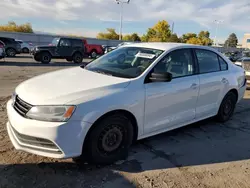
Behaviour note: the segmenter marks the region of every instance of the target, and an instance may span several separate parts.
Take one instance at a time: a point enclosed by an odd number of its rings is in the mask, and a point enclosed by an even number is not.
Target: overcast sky
[[[235,32],[241,42],[244,33],[250,33],[250,0],[131,0],[129,4],[124,4],[124,33],[129,33],[136,32],[143,35],[148,27],[152,27],[157,21],[163,19],[167,20],[170,24],[175,23],[174,31],[179,35],[189,32],[198,32],[201,30],[209,30],[213,39],[215,35],[215,25],[214,20],[224,20],[219,24],[218,35],[220,42],[227,38],[230,33]],[[98,32],[103,31],[107,28],[114,28],[119,32],[119,24],[120,6],[115,3],[115,0],[0,0],[0,24],[4,24],[11,20],[20,23],[30,22],[34,30],[55,33],[66,34],[66,33],[83,35],[84,36],[95,37]]]

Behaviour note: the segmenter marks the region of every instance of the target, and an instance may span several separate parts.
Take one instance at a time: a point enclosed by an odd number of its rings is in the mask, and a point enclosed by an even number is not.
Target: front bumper
[[[84,122],[70,120],[67,122],[46,122],[29,119],[23,117],[16,112],[12,105],[12,100],[9,100],[7,104],[7,111],[9,122],[8,120],[7,126],[8,134],[12,143],[16,149],[31,153],[48,157],[57,158],[68,158],[80,156],[82,153],[82,148],[84,139],[86,134],[85,129],[91,125]]]

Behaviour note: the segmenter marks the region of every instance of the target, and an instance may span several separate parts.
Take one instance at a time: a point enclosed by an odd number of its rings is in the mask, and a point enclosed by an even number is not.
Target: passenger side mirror
[[[170,82],[172,79],[172,74],[168,72],[155,72],[151,73],[151,74],[149,78],[151,82]]]

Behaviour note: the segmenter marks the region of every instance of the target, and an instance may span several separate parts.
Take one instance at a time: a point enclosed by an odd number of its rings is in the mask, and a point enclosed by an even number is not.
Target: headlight
[[[66,121],[71,117],[74,112],[76,107],[74,106],[35,106],[31,108],[26,115],[28,117],[32,119],[44,121],[57,122],[62,122]]]

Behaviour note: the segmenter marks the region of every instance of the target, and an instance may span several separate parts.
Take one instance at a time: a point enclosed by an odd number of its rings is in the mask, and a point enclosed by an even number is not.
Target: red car
[[[88,40],[83,39],[83,42],[85,47],[85,51],[86,55],[92,57],[90,58],[95,58],[99,55],[103,55],[104,54],[104,50],[101,45],[92,44],[88,44],[87,41]]]

